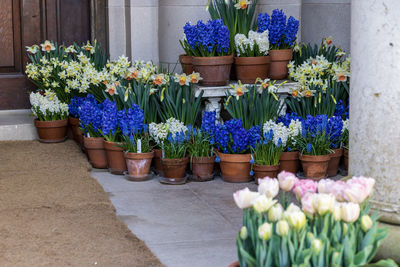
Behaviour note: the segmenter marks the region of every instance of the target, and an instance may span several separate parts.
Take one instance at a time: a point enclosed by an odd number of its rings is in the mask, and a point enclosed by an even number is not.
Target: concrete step
[[[33,140],[37,139],[37,134],[36,129],[33,122],[33,117],[29,115],[31,114],[31,110],[27,109],[21,110],[8,110],[0,111],[0,141],[9,140]]]

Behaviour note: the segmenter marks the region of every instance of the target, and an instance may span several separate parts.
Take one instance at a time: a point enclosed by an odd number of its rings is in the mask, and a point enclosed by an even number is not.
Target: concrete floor
[[[132,182],[125,180],[123,176],[112,175],[107,172],[100,172],[92,171],[92,175],[102,186],[109,195],[118,215],[135,235],[146,243],[151,250],[166,266],[175,267],[224,267],[235,261],[237,257],[235,241],[236,235],[242,224],[242,212],[235,205],[232,194],[236,191],[245,187],[255,190],[257,186],[253,183],[245,184],[235,184],[225,183],[219,178],[213,181],[201,183],[191,182],[184,185],[162,185],[155,179],[144,182]]]

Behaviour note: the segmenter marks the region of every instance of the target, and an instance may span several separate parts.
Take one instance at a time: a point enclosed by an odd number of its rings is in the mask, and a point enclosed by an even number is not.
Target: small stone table
[[[196,96],[198,96],[202,90],[204,92],[202,98],[207,98],[205,109],[205,111],[216,111],[216,119],[220,122],[220,115],[221,109],[220,100],[226,96],[227,91],[233,88],[229,85],[237,83],[235,81],[231,81],[228,85],[224,86],[209,87],[201,86],[197,85],[195,91]],[[284,114],[286,111],[286,106],[284,100],[290,93],[290,89],[298,87],[298,83],[290,80],[278,80],[275,85],[278,86],[286,81],[286,83],[280,86],[278,90],[277,94],[281,102],[282,107],[281,114]]]

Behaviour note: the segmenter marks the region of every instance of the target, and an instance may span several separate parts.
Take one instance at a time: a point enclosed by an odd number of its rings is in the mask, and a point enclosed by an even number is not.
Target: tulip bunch
[[[373,178],[359,177],[354,177],[346,182],[341,181],[323,180],[319,183],[309,180],[299,180],[294,174],[283,172],[275,179],[267,177],[259,180],[258,192],[252,192],[247,188],[237,191],[233,196],[237,206],[243,210],[243,226],[237,236],[237,247],[240,266],[361,266],[371,262],[380,244],[387,234],[387,229],[377,228],[378,213],[370,214],[370,210],[367,204],[367,200],[372,193],[375,182]],[[293,203],[289,205],[279,203],[275,198],[281,191],[286,192],[294,191],[301,204],[301,208]]]

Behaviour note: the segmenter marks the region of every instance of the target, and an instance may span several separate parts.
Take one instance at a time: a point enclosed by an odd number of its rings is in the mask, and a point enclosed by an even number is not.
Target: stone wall
[[[302,32],[301,37],[303,42],[319,43],[321,39],[328,36],[332,36],[335,44],[341,46],[344,51],[350,52],[350,28],[351,6],[351,0],[303,0],[302,6],[301,17]]]

